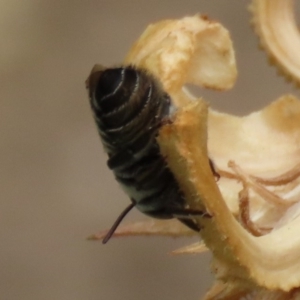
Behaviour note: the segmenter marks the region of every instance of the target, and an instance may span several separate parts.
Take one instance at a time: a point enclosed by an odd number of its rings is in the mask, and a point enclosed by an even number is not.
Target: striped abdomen
[[[109,168],[113,170],[116,178],[137,208],[144,213],[159,218],[170,218],[185,212],[185,201],[176,181],[160,153],[156,138],[163,121],[169,117],[172,109],[170,98],[164,91],[157,79],[145,71],[131,66],[105,69],[99,66],[95,66],[87,82],[91,106],[104,147],[109,156],[108,163]],[[194,229],[198,229],[193,221],[189,220],[187,225]]]

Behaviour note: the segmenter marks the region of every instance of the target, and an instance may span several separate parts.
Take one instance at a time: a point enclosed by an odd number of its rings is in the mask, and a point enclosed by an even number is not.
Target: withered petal
[[[213,253],[213,266],[217,279],[225,283],[218,296],[206,299],[234,299],[234,297],[243,296],[253,299],[291,299],[292,292],[300,286],[300,206],[298,202],[300,198],[300,172],[297,168],[300,164],[300,102],[296,97],[289,95],[283,96],[262,110],[243,117],[238,117],[211,110],[203,100],[195,98],[184,89],[184,84],[191,83],[209,88],[228,89],[233,85],[236,75],[234,53],[228,32],[218,23],[199,16],[176,20],[168,20],[149,26],[138,42],[134,45],[125,62],[145,68],[159,77],[166,90],[171,96],[178,108],[173,122],[162,127],[158,139],[161,150],[185,195],[187,201],[193,209],[206,210],[213,217],[196,219],[202,228],[201,235],[205,243]],[[272,21],[270,32],[278,39],[282,34],[282,28],[278,27],[281,22],[279,9],[282,4],[283,16],[290,18],[287,7],[291,4],[291,0],[258,0],[253,2],[257,20],[266,16],[257,15],[263,8]],[[239,193],[243,188],[242,180],[248,191],[247,215],[244,220],[250,220],[253,228],[268,228],[259,236],[254,236],[247,226],[243,227],[237,218],[240,214]],[[284,58],[281,62],[285,72],[293,64],[291,77],[298,78],[298,62]],[[290,45],[292,39],[290,35],[285,41],[288,47],[295,47],[286,55],[291,59],[293,52],[298,58],[299,46]],[[221,175],[220,181],[216,182],[209,163],[209,157],[213,161]],[[277,59],[277,44],[269,51]],[[238,167],[235,171],[227,165],[230,160]],[[271,35],[265,34],[266,42]],[[279,290],[274,293],[267,290]],[[291,35],[296,35],[292,28]],[[273,33],[275,27],[278,32]]]
[[[299,87],[300,83],[300,57],[299,53],[300,45],[300,37],[298,28],[294,14],[294,0],[253,0],[250,9],[253,16],[252,21],[253,27],[259,38],[261,47],[265,50],[269,58],[270,63],[274,65],[278,68],[279,74],[296,83]]]
[[[201,241],[196,243],[177,249],[172,251],[171,254],[175,255],[184,254],[201,254],[205,252],[209,251],[209,250],[206,246],[203,241]]]
[[[184,84],[189,83],[213,89],[222,90],[230,89],[236,81],[237,73],[234,52],[229,33],[223,26],[218,23],[200,15],[196,15],[178,20],[167,20],[149,25],[138,41],[134,44],[125,60],[125,64],[131,64],[148,69],[160,78],[167,92],[171,94],[176,93],[181,90]],[[177,105],[181,103],[177,96],[174,100]]]
[[[300,218],[293,219],[287,224],[268,234],[257,238],[245,230],[232,214],[220,192],[209,167],[206,146],[206,120],[207,106],[199,101],[178,111],[175,121],[162,129],[160,134],[159,141],[163,153],[167,158],[169,165],[180,184],[192,208],[197,209],[205,207],[214,218],[200,222],[203,227],[202,236],[206,244],[223,263],[228,265],[228,276],[235,276],[245,280],[253,281],[260,285],[270,289],[280,289],[286,291],[298,286],[300,282],[300,237],[299,233]],[[283,130],[272,123],[279,124],[287,117],[286,112],[293,114],[299,113],[293,106],[298,106],[299,101],[288,97],[279,101],[256,114],[258,120],[254,120],[253,114],[248,117],[257,132],[258,138],[252,138],[250,133],[250,138],[245,133],[245,142],[242,135],[236,135],[240,138],[234,141],[234,131],[247,128],[243,126],[233,126],[225,132],[231,137],[231,145],[230,154],[242,158],[247,156],[246,164],[251,170],[255,171],[249,156],[251,150],[258,153],[262,142],[262,151],[268,152],[264,149],[266,140],[274,143],[268,143],[268,147],[274,155],[271,161],[275,164],[281,165],[280,158],[286,162],[290,161],[284,156],[294,154],[295,158],[299,155],[297,147],[298,135],[294,125],[299,121],[291,116],[294,121],[290,122],[292,134],[285,125]],[[264,160],[257,162],[258,156],[254,156],[254,164],[259,171],[272,170],[272,164],[268,161],[264,166]],[[220,136],[218,134],[218,155],[213,156],[218,162],[217,157],[226,157],[226,149],[230,150],[224,141],[224,154],[222,150]],[[249,121],[245,116],[243,121],[236,117],[232,117],[235,124]],[[227,115],[221,116],[228,119],[223,125],[230,123],[231,116]],[[271,140],[276,136],[276,128],[279,132],[278,139]],[[275,150],[276,146],[280,151],[277,157]],[[213,128],[215,123],[211,122],[208,128]],[[260,140],[260,133],[265,138]],[[266,155],[259,158],[267,159]],[[239,149],[234,153],[235,147]],[[242,146],[243,142],[247,143]]]

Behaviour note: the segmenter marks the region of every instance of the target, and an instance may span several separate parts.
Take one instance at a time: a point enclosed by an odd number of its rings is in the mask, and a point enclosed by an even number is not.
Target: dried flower
[[[203,99],[194,97],[183,86],[189,83],[212,89],[227,90],[234,85],[237,74],[233,46],[228,32],[222,25],[205,17],[197,15],[179,20],[167,20],[149,26],[130,51],[125,62],[146,68],[158,76],[178,108],[173,122],[164,126],[161,130],[158,139],[162,153],[166,158],[169,166],[176,177],[191,207],[197,209],[205,207],[212,217],[198,220],[202,227],[201,236],[205,244],[213,253],[213,268],[216,278],[216,282],[204,299],[298,299],[300,295],[300,215],[300,101],[291,95],[285,95],[263,109],[244,117],[239,117],[217,112],[211,109]],[[299,83],[300,67],[299,55],[300,43],[294,20],[291,16],[292,8],[290,0],[257,0],[252,2],[253,22],[262,44],[272,61],[287,78]],[[122,227],[119,232],[127,234],[143,234],[187,235],[192,233],[173,221],[152,221],[152,227],[147,228],[148,222],[140,223],[134,227]],[[207,248],[201,243],[180,249],[176,253],[201,253]],[[208,162],[208,157],[212,159],[221,177],[216,181]]]

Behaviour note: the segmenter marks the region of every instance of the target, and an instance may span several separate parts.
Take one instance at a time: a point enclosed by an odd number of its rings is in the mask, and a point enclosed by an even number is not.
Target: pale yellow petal
[[[171,252],[171,254],[177,255],[180,254],[201,254],[208,251],[208,249],[204,243],[205,242],[201,241],[178,249]]]
[[[285,76],[288,79],[294,81],[298,86],[300,83],[300,57],[299,53],[300,43],[300,37],[298,28],[294,14],[294,0],[253,0],[250,9],[252,13],[252,23],[260,41],[261,46],[266,52],[270,59],[270,62],[276,66],[281,74]]]
[[[200,101],[186,107],[178,112],[175,122],[162,129],[159,140],[163,153],[168,159],[169,164],[193,208],[202,210],[204,206],[213,217],[211,219],[199,220],[203,227],[202,236],[206,244],[214,253],[216,258],[227,266],[223,275],[229,278],[233,276],[256,283],[269,289],[280,289],[287,291],[300,285],[300,237],[299,233],[300,218],[296,218],[285,225],[264,236],[256,237],[250,234],[234,217],[227,205],[211,173],[207,158],[206,139],[206,118],[207,106]],[[286,163],[284,154],[297,158],[298,153],[297,146],[300,130],[296,130],[297,117],[282,129],[281,125],[277,127],[272,123],[279,124],[283,122],[287,111],[297,114],[297,109],[293,108],[298,99],[292,101],[288,98],[279,102],[281,109],[276,109],[278,102],[257,113],[258,120],[254,119],[253,115],[248,116],[254,124],[259,123],[258,139],[252,138],[248,139],[248,132],[244,131],[245,135],[237,135],[238,139],[234,140],[235,130],[240,130],[240,126],[227,127],[226,134],[233,137],[230,141],[232,148],[230,152],[226,152],[226,136],[224,136],[224,152],[214,156],[217,162],[218,155],[226,160],[226,153],[237,157],[245,157],[246,166],[255,173],[256,168],[261,174],[264,165],[267,173],[272,171],[272,161],[277,172],[279,166],[284,168],[282,160]],[[267,147],[271,152],[273,156],[268,157],[263,155],[259,156],[259,150],[265,151],[265,140],[269,141]],[[246,116],[241,120],[233,116],[234,123],[243,123],[248,121]],[[260,143],[259,137],[261,133],[264,138]],[[241,146],[244,139],[247,147]],[[257,155],[251,156],[252,151],[256,151]],[[287,126],[291,126],[291,131],[287,130]],[[277,154],[274,148],[279,149]],[[215,126],[211,122],[210,127]],[[254,166],[250,164],[252,159]]]
[[[188,17],[178,20],[168,20],[149,25],[145,31],[139,39],[134,45],[125,59],[125,63],[139,66],[147,69],[160,78],[167,92],[171,93],[182,89],[184,84],[189,83],[214,89],[223,90],[231,88],[235,82],[237,73],[233,48],[229,33],[223,26],[216,22],[197,15],[192,17]]]

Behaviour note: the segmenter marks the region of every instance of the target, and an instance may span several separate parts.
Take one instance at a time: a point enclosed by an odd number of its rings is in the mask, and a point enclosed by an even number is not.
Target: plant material
[[[166,220],[153,219],[142,221],[137,222],[126,225],[120,225],[114,233],[113,237],[136,236],[165,236],[174,237],[191,236],[195,236],[197,233],[191,230],[186,226],[181,223],[176,219]],[[90,240],[102,240],[106,235],[108,231],[104,230],[92,235],[87,238]]]
[[[292,81],[298,86],[300,82],[300,58],[299,54],[300,42],[299,30],[294,15],[294,0],[253,0],[250,9],[253,16],[251,22],[259,38],[261,47],[265,50],[269,58],[270,62],[278,68],[279,73],[286,77],[288,80]]]
[[[239,117],[214,111],[208,105],[203,99],[194,97],[184,88],[187,83],[224,91],[232,87],[235,82],[237,74],[233,47],[228,31],[220,24],[207,18],[198,15],[178,20],[167,20],[149,26],[127,55],[125,63],[145,68],[158,76],[177,107],[173,121],[163,126],[158,137],[160,148],[177,180],[191,208],[197,209],[205,207],[212,217],[199,219],[199,225],[203,228],[200,234],[206,246],[213,254],[212,269],[217,280],[204,299],[299,299],[300,275],[300,115],[300,101],[292,95],[284,95],[263,109],[243,117]],[[293,48],[288,50],[280,47],[280,39],[283,30],[293,24],[288,13],[292,1],[282,0],[253,0],[254,23],[264,48],[289,78],[298,81],[298,64],[299,56]],[[162,225],[161,221],[154,221],[155,233],[163,232],[167,234],[174,235],[170,228],[176,223],[169,222]],[[198,243],[176,251],[179,253],[202,253],[205,249],[202,243]],[[297,39],[293,31],[283,42],[287,48],[293,47],[291,40]],[[216,180],[209,164],[208,157],[212,159],[221,179]],[[127,228],[127,232],[135,233],[135,227]],[[283,23],[282,13],[289,24]],[[180,234],[187,235],[180,228]]]

